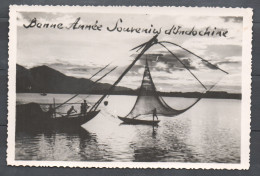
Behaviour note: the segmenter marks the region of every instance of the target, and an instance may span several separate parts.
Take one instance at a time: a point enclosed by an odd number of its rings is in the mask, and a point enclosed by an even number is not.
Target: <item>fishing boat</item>
[[[77,128],[89,121],[99,114],[100,110],[89,109],[91,110],[87,111],[86,109],[85,113],[69,113],[59,112],[65,109],[64,107],[75,104],[80,104],[78,103],[68,103],[80,94],[76,94],[64,102],[59,104],[55,104],[55,97],[52,104],[39,104],[35,103],[21,104],[16,106],[16,129],[25,129],[29,126],[37,128],[41,128],[45,129],[50,128],[54,129],[61,128],[65,128],[69,129],[73,128]],[[106,76],[117,68],[116,66],[95,81],[90,85],[89,90],[91,90],[95,88],[97,82],[101,80]],[[103,68],[93,75],[89,80],[109,66],[109,64]]]
[[[86,123],[95,117],[100,111],[100,110],[96,111],[92,111],[85,113],[87,114],[82,114],[78,113],[78,114],[65,115],[53,117],[54,116],[49,117],[48,120],[44,121],[48,124],[51,124],[55,126],[76,126],[78,127]]]
[[[178,110],[171,107],[167,104],[159,94],[152,79],[147,59],[146,58],[146,62],[142,81],[138,96],[134,105],[130,112],[124,117],[118,116],[119,119],[123,121],[123,123],[130,124],[134,124],[157,125],[161,120],[155,120],[154,116],[160,115],[168,117],[173,117],[185,112],[191,108],[201,100],[201,98],[197,98],[191,105],[183,109]],[[141,51],[136,57],[133,61],[124,71],[119,77],[105,94],[100,98],[92,108],[95,111],[101,103],[110,93],[126,74],[144,54],[148,50],[154,45],[159,45],[167,50],[172,56],[174,58],[181,63],[186,70],[192,75],[205,90],[206,93],[211,90],[216,84],[215,84],[208,89],[189,68],[184,64],[180,58],[167,48],[165,44],[170,44],[178,47],[184,50],[198,58],[203,62],[210,68],[215,69],[227,74],[229,73],[221,69],[217,66],[204,59],[192,52],[186,49],[181,46],[171,42],[165,41],[158,41],[157,35],[150,40],[132,49],[133,50]]]
[[[143,120],[131,118],[127,118],[118,116],[118,118],[124,122],[125,124],[129,124],[138,125],[138,124],[145,125],[150,125],[157,126],[160,121],[161,120]]]
[[[56,129],[55,128],[76,128],[89,121],[95,117],[100,111],[101,110],[88,112],[85,114],[72,114],[68,116],[66,115],[59,115],[56,113],[49,112],[43,111],[41,105],[40,105],[36,103],[30,103],[26,104],[16,105],[16,126],[19,130],[20,129],[28,128],[28,126],[37,128],[41,128],[45,129],[50,128]]]

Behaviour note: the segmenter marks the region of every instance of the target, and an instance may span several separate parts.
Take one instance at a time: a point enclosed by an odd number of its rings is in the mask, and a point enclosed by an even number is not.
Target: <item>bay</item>
[[[142,125],[126,125],[121,123],[117,116],[125,116],[132,108],[136,100],[136,96],[112,95],[104,100],[108,101],[108,105],[101,104],[100,108],[101,112],[94,119],[83,125],[79,129],[72,131],[59,131],[23,132],[16,133],[16,138],[15,155],[16,160],[35,160],[58,161],[101,161],[140,162],[177,162],[222,163],[240,163],[241,112],[240,108],[241,104],[241,100],[226,99],[203,99],[191,109],[180,115],[171,118],[167,117],[159,116],[160,122],[158,127]],[[61,103],[73,96],[69,94],[48,94],[46,97],[39,94],[19,94],[17,96],[17,104],[22,104],[32,102],[40,103],[44,109],[55,101],[56,104]],[[164,97],[164,100],[172,107],[176,109],[182,109],[193,103],[197,99],[187,98]],[[86,98],[90,105],[97,101],[100,95],[80,95],[71,102],[77,102],[75,109],[79,110],[80,103]],[[65,113],[72,105],[68,105],[58,110]]]

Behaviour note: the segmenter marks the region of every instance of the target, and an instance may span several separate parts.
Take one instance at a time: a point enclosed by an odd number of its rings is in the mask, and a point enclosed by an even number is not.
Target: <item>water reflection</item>
[[[95,150],[97,150],[96,153],[99,153],[98,148],[99,146],[97,142],[95,134],[90,133],[82,127],[77,128],[63,129],[62,128],[58,129],[46,130],[33,130],[29,129],[25,130],[20,130],[16,131],[16,159],[31,160],[66,160],[83,160],[83,161],[91,159],[93,157],[87,157],[90,153],[94,155],[101,160],[103,159],[96,154],[95,155]]]
[[[159,125],[155,126],[151,126],[153,127],[152,130],[152,136],[155,140],[156,137],[158,126]]]
[[[181,115],[175,118],[169,118],[159,117],[161,121],[158,126],[136,125],[130,125],[122,124],[116,115],[119,114],[122,116],[129,111],[122,102],[131,100],[134,103],[135,98],[121,96],[122,101],[118,103],[118,97],[116,97],[114,102],[110,100],[108,106],[104,107],[99,115],[89,122],[78,128],[68,129],[40,129],[31,127],[23,130],[16,130],[16,146],[15,151],[17,160],[76,161],[96,161],[145,162],[179,162],[238,163],[240,162],[240,110],[241,102],[237,100],[215,100],[211,99],[203,100],[193,108]],[[182,101],[173,101],[177,99],[169,99],[174,103]],[[64,95],[59,95],[60,101],[63,101],[62,96]]]
[[[184,141],[178,138],[178,136],[173,133],[171,134],[164,130],[161,130],[160,127],[156,127],[152,128],[152,134],[150,130],[145,132],[143,131],[139,131],[138,138],[139,140],[129,146],[134,149],[134,160],[132,161],[138,162],[142,162],[147,161],[152,162],[156,161],[179,162],[197,162],[200,160],[196,159],[196,155]],[[151,136],[151,137],[147,139],[147,136]],[[146,137],[146,139],[143,138]]]

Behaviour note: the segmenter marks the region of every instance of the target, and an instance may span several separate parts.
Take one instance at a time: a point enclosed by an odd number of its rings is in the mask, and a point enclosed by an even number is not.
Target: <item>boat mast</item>
[[[139,53],[132,63],[128,66],[120,76],[115,82],[106,92],[92,107],[90,110],[91,111],[95,111],[106,96],[111,92],[112,92],[115,87],[121,80],[126,74],[133,66],[141,57],[150,47],[158,42],[158,38],[157,40],[158,35],[158,34],[156,35],[151,39],[147,42],[132,49],[133,50],[138,49],[136,48],[140,48],[138,50],[142,48],[143,48],[141,52],[142,53]]]
[[[55,98],[53,98],[53,104],[54,108],[53,106],[54,110],[54,118],[56,118],[56,111],[55,106],[56,106],[55,102]]]

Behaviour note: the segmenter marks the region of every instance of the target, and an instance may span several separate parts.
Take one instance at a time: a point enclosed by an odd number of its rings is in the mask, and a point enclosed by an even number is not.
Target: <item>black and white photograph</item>
[[[8,160],[8,165],[43,166],[146,168],[183,168],[244,169],[249,168],[250,108],[252,9],[161,7],[90,7],[32,6],[11,6],[10,11],[9,55],[8,140]]]

